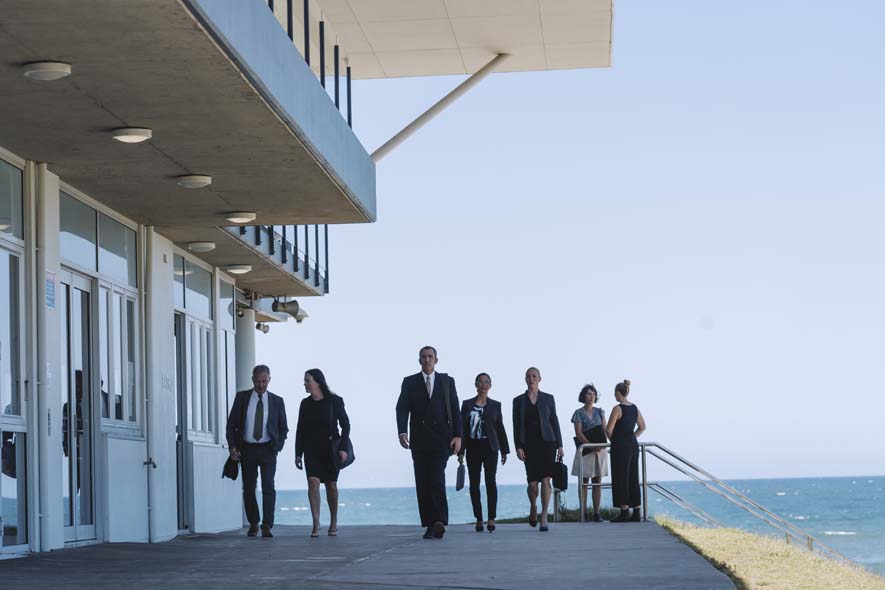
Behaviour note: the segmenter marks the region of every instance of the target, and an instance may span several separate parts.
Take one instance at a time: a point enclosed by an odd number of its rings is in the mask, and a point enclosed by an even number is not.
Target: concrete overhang
[[[238,210],[257,211],[257,224],[365,223],[375,219],[375,170],[372,161],[262,0],[91,0],[87,3],[64,0],[3,0],[0,29],[0,145],[26,159],[47,163],[55,175],[136,222],[153,225],[174,240],[182,235],[168,228],[191,228],[186,241],[193,241],[198,232],[226,224],[223,213]],[[52,82],[29,80],[22,75],[22,64],[45,59],[73,63],[72,76]],[[149,127],[154,137],[144,144],[126,145],[111,139],[110,130],[120,127]],[[210,174],[214,180],[208,188],[192,190],[177,187],[175,177],[185,174]]]
[[[498,54],[509,54],[510,58],[497,70],[504,72],[609,67],[611,63],[613,1],[609,0],[316,0],[325,18],[340,39],[355,79],[455,74],[473,74]]]

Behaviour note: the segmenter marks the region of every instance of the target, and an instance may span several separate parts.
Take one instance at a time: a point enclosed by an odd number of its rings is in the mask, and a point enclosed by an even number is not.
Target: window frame
[[[0,430],[7,431],[28,432],[28,406],[33,395],[29,390],[30,384],[27,371],[27,355],[23,354],[26,350],[24,344],[26,337],[25,313],[22,312],[25,302],[25,253],[23,248],[0,238],[0,252],[17,258],[17,272],[18,276],[17,295],[18,356],[17,360],[18,372],[18,381],[20,385],[18,402],[20,411],[18,414],[4,414],[4,408],[0,408]]]

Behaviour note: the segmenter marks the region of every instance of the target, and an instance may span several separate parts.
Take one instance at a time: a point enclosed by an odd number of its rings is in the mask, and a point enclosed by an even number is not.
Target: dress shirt
[[[436,374],[434,370],[429,376],[430,378],[430,393],[427,397],[432,397],[432,393],[435,383],[435,378]],[[427,386],[427,379],[428,375],[422,372],[420,373],[421,377],[422,384],[426,392]],[[404,436],[408,433],[400,433],[399,437],[400,436]]]
[[[268,433],[267,426],[269,411],[269,392],[265,391],[262,395],[263,407],[263,419],[262,436],[260,440],[255,440],[253,435],[254,431],[255,416],[258,400],[258,395],[253,388],[248,404],[246,416],[245,430],[243,438],[244,442],[255,444],[270,442],[271,438]]]

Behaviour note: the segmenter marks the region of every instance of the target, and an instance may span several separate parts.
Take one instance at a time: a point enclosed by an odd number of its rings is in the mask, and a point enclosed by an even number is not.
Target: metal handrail
[[[643,520],[648,519],[648,492],[650,488],[657,493],[693,514],[703,521],[714,526],[724,526],[710,515],[657,482],[649,482],[647,476],[647,455],[649,454],[733,504],[739,507],[784,534],[788,543],[792,539],[805,542],[810,551],[816,550],[830,557],[853,563],[851,559],[829,546],[821,542],[817,538],[758,503],[725,482],[661,444],[653,442],[638,442],[640,452]],[[583,461],[579,461],[578,470],[579,486],[587,488],[600,484],[584,483]],[[610,448],[610,443],[585,443],[578,446],[579,452],[585,448]],[[586,503],[582,503],[580,510],[582,523],[586,518]],[[658,448],[663,454],[654,451]],[[611,487],[608,483],[602,487]]]

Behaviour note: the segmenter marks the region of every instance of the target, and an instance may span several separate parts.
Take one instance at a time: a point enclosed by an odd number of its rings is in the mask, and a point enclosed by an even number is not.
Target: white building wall
[[[176,398],[175,387],[176,373],[173,320],[174,309],[173,296],[173,243],[156,233],[150,227],[144,232],[147,249],[145,259],[146,305],[145,312],[146,324],[150,326],[146,333],[146,409],[150,454],[157,467],[150,470],[149,476],[151,510],[150,541],[161,541],[170,539],[178,535],[177,504],[176,422]]]
[[[117,438],[104,434],[102,438],[99,452],[95,459],[105,466],[106,479],[103,494],[106,513],[105,540],[111,542],[148,542],[148,509],[146,468],[143,464],[145,460],[145,441]]]
[[[203,533],[236,529],[242,527],[242,498],[241,477],[234,481],[221,477],[221,472],[228,455],[228,449],[217,446],[195,443],[191,445],[193,472],[194,516],[194,532]]]

